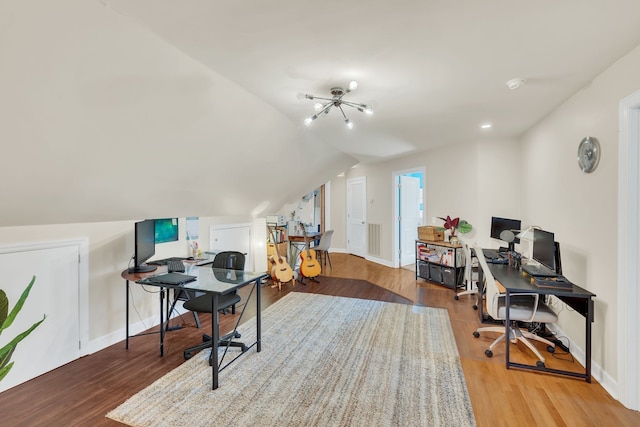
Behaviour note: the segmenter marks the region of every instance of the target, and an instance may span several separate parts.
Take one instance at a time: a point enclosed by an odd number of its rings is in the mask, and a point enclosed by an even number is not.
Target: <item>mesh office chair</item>
[[[517,326],[517,321],[530,322],[552,323],[557,321],[557,315],[545,304],[539,300],[539,293],[519,293],[510,297],[509,317],[512,322],[509,326],[509,339],[513,342],[519,341],[526,345],[540,360],[535,364],[539,367],[544,367],[545,358],[529,340],[535,340],[547,344],[547,351],[551,353],[555,352],[555,344],[550,341]],[[487,311],[494,320],[506,320],[505,294],[499,291],[496,281],[489,268],[481,248],[475,243],[473,247],[484,275]],[[501,326],[480,327],[473,332],[474,337],[478,338],[481,332],[496,332],[501,334],[490,346],[485,352],[486,357],[492,357],[492,351],[498,343],[506,338],[505,327]]]
[[[216,254],[211,268],[224,268],[234,270],[244,270],[245,258],[244,254],[234,251],[227,251]],[[184,308],[197,313],[212,313],[212,294],[204,294],[186,301],[183,306]],[[219,311],[225,313],[230,308],[235,315],[235,305],[240,302],[241,298],[237,292],[233,292],[228,294],[222,295],[218,298]],[[203,333],[203,343],[184,350],[184,358],[188,359],[192,357],[193,353],[203,349],[213,347],[212,337]],[[243,352],[246,351],[246,345],[240,342],[232,341],[233,338],[241,338],[239,333],[230,333],[220,338],[219,346],[224,346],[239,347]]]
[[[466,284],[467,290],[458,293],[454,296],[454,300],[458,300],[460,296],[467,295],[476,295],[477,297],[473,306],[473,310],[477,310],[481,299],[481,297],[478,291],[477,283],[478,277],[478,262],[475,256],[472,256],[470,245],[463,241],[463,251],[465,258],[465,262],[464,279]]]
[[[330,268],[332,268],[331,262],[329,254],[329,250],[331,246],[331,241],[334,230],[328,230],[321,235],[320,241],[317,245],[313,247],[320,263],[324,262],[325,266],[328,259]]]

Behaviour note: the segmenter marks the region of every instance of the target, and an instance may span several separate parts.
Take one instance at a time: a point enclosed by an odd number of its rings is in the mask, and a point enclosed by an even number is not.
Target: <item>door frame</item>
[[[400,210],[399,202],[400,202],[398,185],[399,177],[406,174],[421,172],[423,176],[423,179],[426,179],[426,166],[396,171],[393,172],[391,181],[393,198],[392,210],[393,236],[392,240],[393,244],[392,259],[392,265],[395,269],[400,267],[400,254],[399,256],[400,242],[399,236],[400,228],[399,220]],[[425,191],[426,185],[423,185],[422,192],[423,205],[426,203],[426,198]],[[423,213],[425,212],[424,205],[423,207]]]
[[[617,313],[618,395],[620,402],[628,408],[635,410],[640,410],[640,364],[637,357],[640,352],[640,334],[637,326],[640,322],[640,316],[637,309],[640,304],[640,293],[637,289],[640,285],[640,272],[637,265],[637,261],[640,255],[640,232],[638,222],[640,207],[640,90],[621,100],[619,106],[618,189],[618,228],[617,232],[618,272],[617,280],[618,286]]]

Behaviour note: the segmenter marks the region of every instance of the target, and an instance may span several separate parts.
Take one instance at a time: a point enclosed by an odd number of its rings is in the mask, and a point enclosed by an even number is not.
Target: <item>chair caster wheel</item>
[[[247,351],[248,349],[246,345],[242,345],[244,346],[241,346],[241,352],[243,353]]]
[[[555,347],[550,345],[548,346],[547,347],[547,351],[550,353],[554,353],[555,351]]]
[[[185,360],[189,360],[192,356],[192,353],[188,352],[184,352],[184,358]]]
[[[486,350],[485,353],[486,356],[490,358],[494,355],[493,354],[491,350]]]
[[[478,306],[474,304],[472,307],[474,310],[478,310]]]
[[[241,338],[241,334],[240,333],[236,331],[234,334],[234,337],[237,338]]]
[[[457,295],[455,295],[454,298],[454,300],[459,300],[459,296]]]
[[[473,334],[473,335],[475,338],[479,338],[480,335],[478,331],[474,331]]]
[[[539,368],[543,368],[545,367],[545,363],[541,361],[537,361],[536,364],[537,367]]]

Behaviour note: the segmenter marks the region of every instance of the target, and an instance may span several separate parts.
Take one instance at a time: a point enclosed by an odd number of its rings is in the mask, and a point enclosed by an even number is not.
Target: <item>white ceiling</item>
[[[359,88],[344,99],[374,104],[375,114],[371,117],[354,110],[345,110],[356,127],[348,131],[338,110],[315,121],[307,132],[361,161],[375,161],[453,143],[466,143],[480,140],[517,137],[589,82],[602,71],[640,43],[640,3],[636,0],[569,0],[561,1],[477,0],[449,1],[445,0],[357,1],[248,0],[244,1],[180,0],[101,0],[105,4],[154,33],[184,53],[231,80],[298,123],[313,113],[313,101],[297,99],[298,91],[328,97],[330,87],[347,85],[350,80],[358,80]],[[514,78],[526,78],[526,86],[512,92],[505,83]],[[494,124],[491,130],[481,130],[478,125],[487,122]]]

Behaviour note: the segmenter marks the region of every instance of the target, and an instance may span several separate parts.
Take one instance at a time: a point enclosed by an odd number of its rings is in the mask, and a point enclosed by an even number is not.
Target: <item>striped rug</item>
[[[133,426],[422,426],[475,426],[475,421],[447,311],[442,309],[358,299],[292,292],[263,312],[262,352],[258,353],[253,348],[220,373],[220,388],[211,391],[211,370],[207,362],[208,352],[202,352],[172,371],[107,414],[108,418]],[[255,321],[242,326],[243,339],[248,343],[255,334]]]

